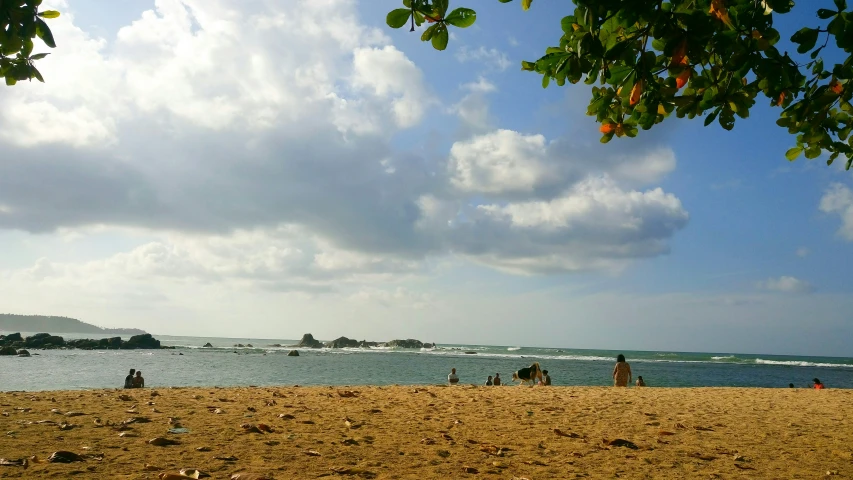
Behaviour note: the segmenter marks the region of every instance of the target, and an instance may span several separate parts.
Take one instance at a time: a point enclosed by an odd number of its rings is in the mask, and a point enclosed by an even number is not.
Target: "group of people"
[[[815,389],[824,389],[826,388],[824,384],[817,378],[813,378],[813,386],[811,386]],[[789,388],[795,388],[795,386],[793,383],[789,383]]]
[[[615,387],[627,387],[632,380],[632,373],[630,365],[627,363],[624,355],[620,354],[617,357],[617,361],[612,374]],[[484,385],[487,386],[498,386],[502,385],[502,381],[500,377],[500,373],[497,373],[493,376],[489,375]],[[551,386],[552,382],[547,370],[542,370],[542,379],[535,384],[541,386]],[[460,381],[455,368],[452,368],[450,373],[447,378],[450,385],[456,385]],[[638,376],[635,385],[638,387],[645,387],[646,384],[642,376]],[[815,379],[816,384],[815,388],[823,388],[821,383],[821,387],[817,387],[818,380]]]
[[[129,374],[125,379],[124,388],[144,388],[144,379],[142,376],[142,372],[135,369],[130,369]]]

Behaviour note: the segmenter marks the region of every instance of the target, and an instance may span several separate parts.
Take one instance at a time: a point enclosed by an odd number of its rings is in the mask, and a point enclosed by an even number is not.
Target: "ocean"
[[[744,354],[598,350],[512,346],[440,345],[433,349],[414,350],[386,348],[356,349],[299,349],[300,357],[286,356],[292,348],[268,346],[273,344],[292,345],[298,340],[273,339],[183,337],[154,335],[166,346],[174,346],[175,350],[110,350],[106,351],[60,350],[36,351],[31,358],[0,357],[0,391],[32,391],[109,388],[121,387],[130,367],[142,370],[147,387],[197,386],[350,385],[443,384],[451,368],[456,368],[462,384],[483,384],[488,376],[497,373],[509,384],[512,372],[537,361],[549,372],[554,385],[575,386],[612,385],[612,370],[617,354],[625,354],[635,377],[641,374],[649,387],[752,387],[785,388],[791,383],[798,387],[808,387],[813,378],[819,377],[828,388],[853,388],[853,358],[787,356]],[[94,335],[62,335],[66,338],[99,338]],[[214,348],[201,348],[209,341]],[[237,344],[254,346],[238,348]]]

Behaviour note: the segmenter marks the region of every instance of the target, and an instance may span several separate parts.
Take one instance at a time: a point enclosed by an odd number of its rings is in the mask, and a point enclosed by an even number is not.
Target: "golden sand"
[[[0,478],[155,479],[159,474],[193,467],[223,480],[242,472],[274,479],[351,478],[444,478],[545,479],[582,478],[800,478],[853,478],[853,426],[851,422],[853,391],[839,390],[706,388],[678,389],[652,388],[543,387],[396,387],[181,388],[167,389],[0,393],[1,458],[12,460],[30,458],[28,468],[0,465]],[[89,456],[85,461],[66,464],[45,461],[58,450]],[[156,437],[180,441],[180,445],[156,446],[147,442]],[[241,424],[272,427],[272,433],[246,432]],[[136,416],[151,421],[126,424],[123,437],[118,426]],[[177,426],[190,430],[184,434],[166,433]],[[86,415],[67,416],[68,411]]]

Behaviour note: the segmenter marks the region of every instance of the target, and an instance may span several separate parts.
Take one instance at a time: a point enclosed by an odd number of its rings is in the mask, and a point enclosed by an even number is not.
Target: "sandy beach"
[[[851,421],[853,390],[701,388],[687,389],[640,388],[554,387],[393,386],[389,387],[178,388],[123,390],[1,393],[0,456],[7,460],[27,459],[28,466],[0,466],[0,478],[155,479],[163,472],[177,473],[183,468],[199,469],[217,479],[243,472],[242,478],[300,479],[321,478],[494,478],[498,479],[629,478],[853,478],[853,427]],[[54,451],[68,451],[81,456],[83,461],[56,464],[46,461]],[[156,437],[181,442],[161,447],[148,443]],[[171,428],[186,428],[187,433],[167,433]]]

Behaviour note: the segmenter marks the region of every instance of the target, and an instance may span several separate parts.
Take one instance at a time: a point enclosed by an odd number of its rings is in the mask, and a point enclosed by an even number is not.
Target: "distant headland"
[[[148,333],[142,330],[133,328],[104,328],[89,324],[73,318],[56,316],[26,315],[0,314],[0,331],[21,332],[52,332],[56,333],[126,335],[125,336],[140,335]]]

